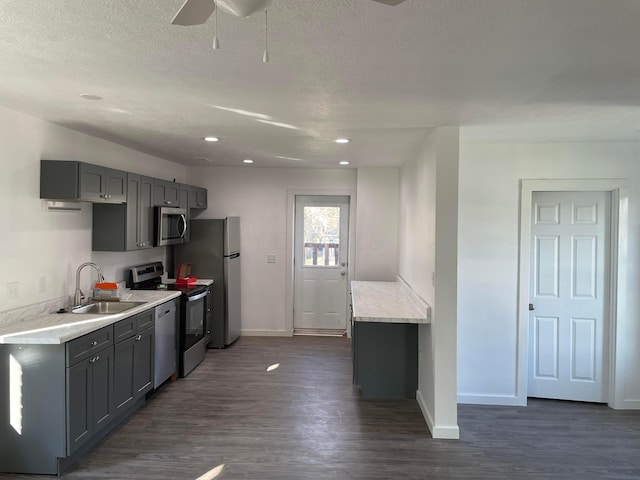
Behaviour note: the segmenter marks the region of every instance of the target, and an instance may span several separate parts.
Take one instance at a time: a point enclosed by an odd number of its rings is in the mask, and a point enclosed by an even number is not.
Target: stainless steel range
[[[205,358],[206,346],[210,339],[207,329],[206,320],[206,297],[211,294],[211,288],[204,285],[180,285],[173,283],[163,283],[164,266],[160,261],[130,268],[128,287],[134,290],[167,290],[180,291],[182,294],[180,298],[180,315],[176,340],[177,358],[179,375],[183,377],[187,375]]]

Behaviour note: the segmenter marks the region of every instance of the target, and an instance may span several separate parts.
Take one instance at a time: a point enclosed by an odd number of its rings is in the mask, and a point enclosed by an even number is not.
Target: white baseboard
[[[623,400],[622,404],[616,405],[610,405],[612,409],[621,410],[640,410],[640,400],[632,399]]]
[[[428,409],[421,392],[417,389],[416,394],[416,399],[425,419],[432,436],[432,438],[443,439],[459,439],[460,432],[458,426],[448,426],[436,425],[431,414]]]
[[[487,395],[465,394],[459,394],[457,397],[458,404],[496,405],[501,406],[527,406],[526,396],[524,399],[515,396]]]
[[[282,337],[292,337],[294,333],[284,330],[268,330],[246,329],[242,329],[240,336],[259,336]]]

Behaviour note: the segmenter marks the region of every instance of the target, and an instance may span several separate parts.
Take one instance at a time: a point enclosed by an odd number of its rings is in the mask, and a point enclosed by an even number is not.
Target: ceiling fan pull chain
[[[263,55],[263,62],[265,63],[269,62],[268,45],[268,10],[265,10],[265,49]]]
[[[215,12],[215,23],[214,32],[213,45],[213,49],[216,50],[220,48],[219,43],[217,32],[218,30],[217,19],[218,21],[218,9],[217,0],[214,0]]]

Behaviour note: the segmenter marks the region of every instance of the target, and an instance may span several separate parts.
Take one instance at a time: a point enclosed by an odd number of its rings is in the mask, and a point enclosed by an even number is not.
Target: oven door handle
[[[207,295],[207,291],[204,292],[196,295],[195,295],[187,297],[187,301],[190,302],[199,300],[203,298]]]

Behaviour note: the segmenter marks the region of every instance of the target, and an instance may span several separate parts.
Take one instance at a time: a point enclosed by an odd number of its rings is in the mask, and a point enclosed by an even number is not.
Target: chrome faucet
[[[82,269],[86,266],[90,266],[96,269],[98,276],[98,283],[104,283],[104,278],[101,266],[93,262],[85,262],[79,266],[76,272],[76,284],[74,298],[74,306],[79,306],[81,303],[81,299],[85,298],[82,292],[79,287],[80,283],[80,274]]]

